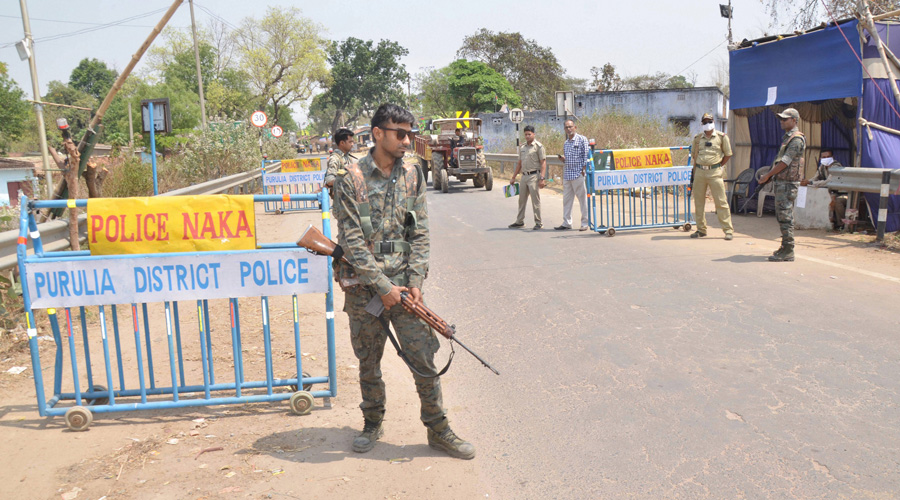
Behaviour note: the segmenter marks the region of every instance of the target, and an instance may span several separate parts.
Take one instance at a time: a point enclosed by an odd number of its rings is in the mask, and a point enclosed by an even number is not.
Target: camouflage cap
[[[787,108],[781,113],[777,113],[777,117],[784,119],[793,118],[799,120],[800,118],[799,113],[796,109],[792,108]]]
[[[709,113],[704,113],[701,119],[701,121],[706,120],[714,120],[714,117]]]

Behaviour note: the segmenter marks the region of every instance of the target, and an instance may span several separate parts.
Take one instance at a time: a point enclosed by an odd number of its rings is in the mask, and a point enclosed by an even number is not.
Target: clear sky
[[[307,2],[301,1],[195,0],[197,24],[205,24],[211,17],[201,6],[237,27],[244,17],[263,17],[267,5],[297,6],[305,16],[325,26],[327,38],[341,40],[351,36],[363,39],[392,39],[407,48],[410,53],[403,61],[412,75],[428,67],[442,67],[453,61],[463,38],[481,28],[497,31],[515,31],[552,49],[570,77],[590,78],[589,68],[611,62],[622,76],[659,72],[696,76],[696,85],[711,85],[716,68],[727,65],[727,19],[720,17],[718,5],[728,0],[570,0],[566,2],[533,0],[508,1],[468,0],[405,2],[347,0]],[[85,57],[96,58],[121,71],[172,1],[166,0],[84,0],[77,2],[58,0],[27,0],[32,30],[35,39],[39,81],[44,92],[50,80],[67,81],[73,68]],[[19,2],[6,0],[0,6],[0,61],[7,63],[11,77],[31,96],[31,85],[27,61],[20,61],[14,46],[6,46],[24,37]],[[733,36],[735,40],[758,37],[769,30],[769,21],[759,0],[734,0]],[[186,0],[168,25],[189,28],[190,13]],[[117,26],[64,36],[155,11],[162,11]]]

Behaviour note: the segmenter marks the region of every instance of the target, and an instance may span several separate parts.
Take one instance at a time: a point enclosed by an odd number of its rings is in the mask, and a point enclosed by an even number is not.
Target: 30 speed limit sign
[[[279,126],[276,125],[271,128],[271,132],[272,136],[276,138],[280,138],[283,134],[283,129]]]
[[[267,121],[267,115],[262,111],[255,111],[251,116],[251,123],[255,126],[260,128],[266,125]]]

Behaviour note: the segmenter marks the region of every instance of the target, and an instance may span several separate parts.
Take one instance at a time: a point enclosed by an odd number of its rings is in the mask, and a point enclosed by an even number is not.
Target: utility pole
[[[197,31],[195,20],[193,0],[189,0],[192,28],[195,59],[198,83],[202,127],[205,129],[207,125],[206,116],[204,92],[200,60]]]
[[[129,144],[130,154],[133,155],[134,149],[133,137],[134,135],[133,128],[132,107],[130,102],[128,106],[129,126]]]
[[[53,199],[53,184],[48,153],[48,148],[42,108],[40,91],[37,73],[35,57],[34,45],[27,8],[26,0],[20,0],[20,6],[22,15],[24,34],[25,38],[23,42],[28,53],[28,57],[30,69],[35,110],[37,121],[42,160],[43,169],[45,173],[45,180],[47,188],[48,199]]]

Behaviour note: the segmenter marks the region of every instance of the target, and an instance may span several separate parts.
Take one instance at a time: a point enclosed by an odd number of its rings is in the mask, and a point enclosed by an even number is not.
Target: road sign
[[[456,119],[465,118],[469,118],[469,111],[461,112],[463,111],[456,111]],[[457,122],[457,128],[469,128],[469,120],[461,120]]]
[[[524,119],[524,113],[520,108],[515,108],[509,111],[509,117],[512,122],[517,124],[521,123]]]
[[[255,111],[251,116],[251,123],[255,126],[261,128],[267,123],[267,115],[262,111]]]
[[[574,110],[574,92],[570,91],[556,91],[556,104],[557,116],[566,117],[575,115]]]
[[[276,125],[271,128],[271,132],[272,136],[276,138],[280,138],[283,134],[283,129],[279,126]]]
[[[151,128],[149,112],[149,103],[152,102],[154,107],[153,120],[153,128],[155,133],[166,133],[171,132],[172,128],[171,123],[171,115],[168,98],[163,98],[159,99],[146,99],[141,101],[141,124],[143,133],[149,133]]]

